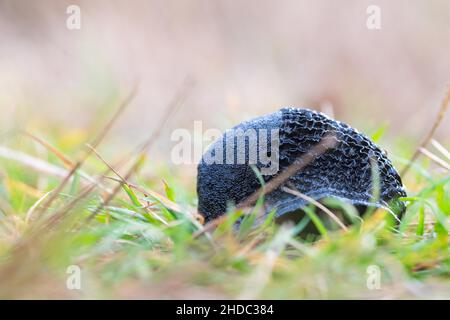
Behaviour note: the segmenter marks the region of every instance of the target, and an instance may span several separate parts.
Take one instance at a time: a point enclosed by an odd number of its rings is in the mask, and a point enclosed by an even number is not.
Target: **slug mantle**
[[[397,198],[407,196],[399,175],[384,152],[366,136],[344,123],[332,119],[321,113],[306,109],[294,108],[284,108],[276,112],[244,122],[227,131],[222,137],[215,141],[205,153],[198,166],[197,191],[199,200],[198,211],[209,221],[225,213],[228,205],[237,205],[246,199],[262,186],[251,165],[252,146],[257,146],[254,165],[261,171],[268,168],[268,164],[261,160],[263,155],[274,157],[272,147],[276,144],[277,172],[263,175],[264,182],[267,183],[318,145],[325,136],[332,135],[337,141],[335,146],[318,155],[300,170],[292,175],[276,189],[265,195],[265,211],[277,210],[276,217],[294,212],[309,204],[305,200],[281,190],[286,186],[294,187],[301,193],[316,200],[329,197],[337,198],[358,206],[373,206],[386,208],[397,214],[402,214],[405,209],[404,203]],[[373,179],[372,172],[375,163],[378,173],[379,196],[377,200],[373,200]],[[256,135],[246,135],[243,150],[236,132],[247,132],[254,129]],[[227,146],[236,152],[231,164],[225,152],[218,154],[216,150],[223,150]],[[211,158],[223,160],[219,163],[210,163]],[[240,155],[243,162],[236,161]]]

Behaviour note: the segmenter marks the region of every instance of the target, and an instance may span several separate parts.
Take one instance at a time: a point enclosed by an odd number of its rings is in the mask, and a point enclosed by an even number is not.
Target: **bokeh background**
[[[202,120],[205,128],[224,129],[250,117],[272,112],[283,106],[303,106],[331,113],[338,119],[350,123],[361,131],[370,133],[380,126],[387,126],[387,136],[392,140],[401,137],[420,140],[432,124],[450,76],[450,2],[445,0],[392,1],[382,0],[341,2],[328,0],[312,1],[294,0],[272,1],[250,0],[243,1],[205,0],[179,1],[172,0],[156,1],[100,1],[0,0],[0,133],[4,138],[11,129],[23,127],[45,136],[47,131],[56,126],[67,131],[84,132],[103,123],[137,82],[140,89],[130,107],[116,125],[108,139],[116,152],[118,147],[131,150],[138,142],[144,140],[159,123],[164,111],[188,79],[192,83],[180,108],[165,127],[153,149],[156,159],[169,159],[171,145],[170,134],[176,127],[192,130],[194,120]],[[66,29],[66,7],[74,3],[81,8],[81,30]],[[381,7],[381,30],[370,30],[366,28],[367,8],[371,3]],[[441,142],[448,145],[450,120],[447,116],[437,134]]]
[[[272,112],[283,106],[298,106],[321,110],[377,139],[400,170],[432,127],[450,79],[450,0],[308,0],[161,0],[157,1],[129,0],[0,0],[0,298],[208,298],[335,298],[412,298],[416,299],[445,298],[450,295],[450,265],[448,241],[448,172],[422,155],[403,180],[410,197],[408,210],[397,233],[379,211],[346,233],[334,232],[320,240],[308,234],[305,241],[294,232],[289,226],[250,230],[248,222],[237,234],[231,223],[222,223],[213,237],[194,238],[192,224],[185,224],[185,215],[196,210],[195,164],[176,166],[171,160],[171,133],[178,128],[193,130],[194,121],[203,121],[203,127],[223,130],[252,117]],[[147,161],[127,180],[146,190],[134,193],[121,191],[109,202],[106,188],[116,189],[119,185],[110,179],[101,179],[103,186],[86,195],[82,175],[100,178],[107,166],[92,154],[62,191],[57,188],[73,164],[82,157],[86,142],[94,139],[137,83],[138,89],[131,103],[96,150],[123,176],[137,157],[136,148],[161,126],[163,116],[176,96],[185,96],[180,107],[153,140]],[[83,268],[82,291],[67,289],[67,267],[74,264]],[[383,271],[382,290],[368,290],[367,266],[379,266]],[[366,26],[368,5],[378,5],[381,10],[381,30],[369,30]],[[81,9],[81,30],[67,30],[67,6],[78,5]],[[434,137],[449,150],[450,144],[450,114],[446,115]],[[176,203],[159,208],[146,196],[148,190]],[[56,147],[54,151],[23,134],[23,129]],[[98,219],[87,225],[85,218],[95,212]],[[127,165],[115,165],[126,156]],[[168,222],[152,217],[157,213]]]

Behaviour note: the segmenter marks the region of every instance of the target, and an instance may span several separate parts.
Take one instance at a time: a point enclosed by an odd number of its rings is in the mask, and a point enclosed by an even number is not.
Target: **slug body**
[[[271,156],[273,161],[277,161],[277,171],[262,176],[266,184],[319,144],[325,136],[332,135],[337,141],[333,147],[318,155],[274,190],[265,195],[264,205],[266,213],[276,208],[276,217],[297,211],[309,203],[305,200],[282,190],[284,186],[293,187],[299,192],[316,200],[330,197],[341,199],[354,205],[383,207],[397,214],[402,214],[405,209],[404,203],[397,199],[406,195],[399,175],[386,155],[368,138],[346,124],[332,119],[322,114],[307,109],[291,108],[284,108],[274,113],[244,122],[229,130],[207,150],[198,166],[197,191],[199,200],[198,207],[200,213],[209,221],[225,213],[229,205],[237,205],[246,199],[262,186],[251,164],[251,146],[257,146],[254,166],[262,171],[268,167],[267,163],[260,160],[262,154]],[[375,180],[373,176],[374,166],[378,171],[379,198],[374,200],[373,184]],[[246,135],[243,150],[239,144],[235,133],[254,131],[256,135]],[[245,162],[236,162],[238,155],[245,155]],[[228,146],[234,153],[234,157],[227,158]],[[211,156],[223,161],[211,163]],[[269,148],[276,143],[278,148],[275,152]]]

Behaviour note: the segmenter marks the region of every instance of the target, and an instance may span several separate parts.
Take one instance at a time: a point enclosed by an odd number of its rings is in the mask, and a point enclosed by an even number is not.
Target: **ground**
[[[91,148],[83,146],[86,137],[62,128],[50,130],[39,137],[30,132],[17,132],[0,148],[0,298],[185,298],[189,299],[242,298],[259,299],[350,298],[417,299],[450,298],[450,267],[449,234],[450,197],[448,172],[428,157],[418,156],[403,180],[409,195],[403,199],[407,204],[407,210],[398,226],[390,214],[382,210],[370,211],[346,231],[339,228],[326,229],[319,220],[313,219],[322,235],[306,235],[301,232],[309,218],[297,224],[275,224],[271,215],[260,227],[251,228],[251,213],[238,231],[232,228],[233,222],[244,212],[232,210],[216,229],[206,229],[196,211],[195,180],[183,178],[183,173],[165,162],[157,163],[152,160],[150,148],[132,155],[125,162],[107,161],[96,149],[99,145],[111,143],[110,149],[115,150],[112,141],[102,141],[108,129],[108,123],[91,138]],[[391,156],[396,167],[404,167],[410,158],[416,142],[411,140],[407,146],[403,141],[392,147],[397,153]],[[383,130],[373,130],[372,138],[382,145],[388,143],[383,137]],[[353,207],[334,202],[336,206],[351,214]],[[314,215],[314,205],[309,210]]]

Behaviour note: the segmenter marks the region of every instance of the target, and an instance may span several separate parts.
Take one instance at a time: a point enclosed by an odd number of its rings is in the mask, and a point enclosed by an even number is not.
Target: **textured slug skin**
[[[397,199],[406,195],[400,177],[391,162],[381,150],[364,135],[344,123],[331,119],[324,115],[307,109],[284,108],[277,112],[242,123],[228,131],[209,148],[204,155],[214,155],[214,148],[218,143],[225,147],[225,136],[232,136],[237,129],[279,129],[279,170],[277,174],[264,176],[264,180],[267,182],[320,142],[323,137],[329,134],[334,135],[338,141],[337,145],[316,158],[277,189],[265,196],[266,212],[276,207],[278,216],[296,211],[304,206],[307,202],[281,190],[284,185],[294,186],[298,191],[315,199],[330,197],[338,198],[356,205],[366,206],[371,205],[387,208],[397,214],[402,214],[405,208],[403,203]],[[197,191],[199,200],[198,209],[208,222],[226,212],[227,206],[239,204],[259,188],[260,184],[252,168],[247,164],[207,164],[202,160],[198,166]],[[375,204],[372,199],[372,163],[375,159],[379,172],[380,198]],[[257,168],[263,168],[262,163],[256,163]],[[222,158],[225,160],[225,151]]]

